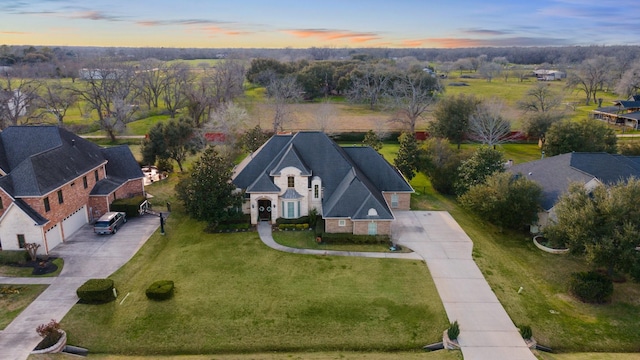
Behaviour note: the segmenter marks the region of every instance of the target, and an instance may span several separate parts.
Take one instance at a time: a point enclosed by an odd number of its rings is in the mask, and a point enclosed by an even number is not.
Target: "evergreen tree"
[[[415,175],[418,167],[419,157],[419,149],[417,141],[413,135],[409,133],[402,133],[399,138],[400,145],[397,156],[395,160],[395,165],[402,174],[410,181]]]

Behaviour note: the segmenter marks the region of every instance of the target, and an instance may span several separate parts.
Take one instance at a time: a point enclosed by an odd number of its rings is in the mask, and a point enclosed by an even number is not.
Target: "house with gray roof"
[[[614,100],[612,106],[607,106],[599,107],[591,111],[590,116],[595,119],[606,121],[607,123],[630,127],[634,129],[640,129],[640,95],[634,95],[625,100]]]
[[[536,224],[532,224],[531,231],[536,233],[543,229],[549,222],[555,219],[554,209],[557,202],[562,195],[567,192],[570,184],[576,182],[584,184],[585,188],[592,189],[601,185],[608,186],[633,177],[640,178],[640,157],[634,156],[625,156],[617,154],[599,153],[568,153],[530,162],[512,166],[507,170],[517,176],[523,176],[538,183],[543,188],[541,206],[542,210],[538,215],[539,219]]]
[[[412,188],[401,173],[372,148],[361,146],[341,147],[322,132],[300,132],[293,134],[276,134],[235,168],[232,180],[237,188],[245,191],[245,204],[242,211],[250,215],[253,224],[263,221],[275,223],[277,218],[297,218],[308,215],[313,208],[325,219],[325,232],[364,234],[390,234],[390,224],[394,219],[393,210],[409,210]]]
[[[143,177],[141,169],[127,146],[102,148],[66,130],[53,126],[12,126],[0,132],[0,250],[20,250],[26,242],[40,244],[39,254],[48,254],[50,250],[82,226],[108,211],[113,200],[144,194]]]

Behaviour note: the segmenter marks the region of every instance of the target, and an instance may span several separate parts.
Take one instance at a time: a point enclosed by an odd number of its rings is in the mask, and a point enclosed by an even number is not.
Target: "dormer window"
[[[295,186],[294,176],[288,176],[288,188],[294,188]]]

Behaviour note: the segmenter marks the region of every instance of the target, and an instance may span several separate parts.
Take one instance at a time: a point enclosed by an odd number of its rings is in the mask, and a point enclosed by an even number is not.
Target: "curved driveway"
[[[50,255],[63,258],[65,262],[62,272],[58,277],[44,278],[16,278],[0,277],[0,284],[50,284],[47,289],[5,328],[0,333],[0,360],[25,360],[41,339],[35,330],[37,326],[53,319],[60,321],[77,301],[76,289],[90,278],[106,278],[127,262],[140,248],[159,226],[159,218],[151,215],[130,219],[115,235],[95,235],[91,225],[86,225],[52,250]]]
[[[450,322],[457,320],[460,325],[461,333],[458,339],[465,360],[495,360],[499,359],[520,360],[535,360],[536,358],[529,349],[511,320],[486,281],[472,258],[473,242],[448,212],[438,211],[401,211],[394,213],[396,220],[392,226],[392,237],[395,242],[412,249],[415,253],[382,253],[330,251],[289,248],[276,243],[272,237],[270,224],[259,224],[259,234],[265,244],[277,250],[302,254],[417,259],[424,260],[428,267]]]

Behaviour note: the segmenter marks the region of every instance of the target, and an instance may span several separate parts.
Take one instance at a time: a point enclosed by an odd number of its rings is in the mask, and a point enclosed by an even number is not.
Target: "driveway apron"
[[[61,274],[55,278],[0,278],[0,283],[25,284],[50,283],[47,289],[5,328],[0,333],[0,360],[25,360],[42,338],[35,332],[36,327],[53,319],[60,321],[77,301],[76,289],[90,278],[106,278],[130,260],[133,256],[160,225],[159,218],[149,215],[129,220],[115,235],[97,235],[93,233],[93,227],[87,224],[51,251],[51,256],[63,258],[65,263]]]
[[[450,322],[457,320],[460,326],[460,333],[458,340],[465,360],[493,360],[497,359],[524,360],[537,359],[527,346],[516,327],[489,286],[472,257],[473,244],[471,240],[448,212],[436,211],[404,211],[395,213],[396,220],[392,226],[392,236],[394,241],[411,249],[423,257],[430,271]]]

